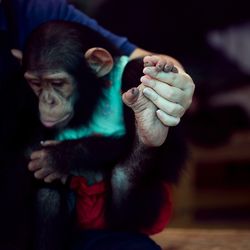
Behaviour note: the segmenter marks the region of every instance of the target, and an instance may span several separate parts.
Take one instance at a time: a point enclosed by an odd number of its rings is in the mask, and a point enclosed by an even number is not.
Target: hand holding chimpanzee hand
[[[180,119],[191,104],[194,91],[194,84],[190,76],[184,72],[184,70],[170,63],[162,56],[155,55],[153,56],[146,56],[144,59],[144,68],[143,73],[145,74],[141,79],[142,84],[139,85],[137,89],[135,88],[124,93],[123,100],[128,106],[132,108],[135,114],[137,124],[138,134],[143,143],[150,146],[160,146],[165,140],[167,136],[169,126],[176,126],[180,121]]]

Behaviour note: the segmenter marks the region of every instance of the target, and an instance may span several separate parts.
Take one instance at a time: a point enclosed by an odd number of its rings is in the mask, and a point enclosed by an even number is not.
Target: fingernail
[[[173,67],[172,72],[174,73],[178,73],[178,69],[175,67]]]
[[[162,70],[164,66],[163,64],[157,64],[156,67],[156,71],[158,72],[162,71]]]
[[[133,96],[137,96],[139,94],[139,90],[137,88],[133,88],[132,87],[131,92]]]
[[[173,69],[173,65],[169,64],[167,66],[166,64],[163,70],[164,72],[168,73]]]
[[[147,67],[143,69],[143,73],[146,74],[148,74],[152,72],[150,68],[148,67]]]
[[[144,67],[152,66],[151,65],[151,63],[149,62],[144,62]]]
[[[140,79],[142,83],[146,84],[150,84],[150,79],[146,76],[142,76]]]

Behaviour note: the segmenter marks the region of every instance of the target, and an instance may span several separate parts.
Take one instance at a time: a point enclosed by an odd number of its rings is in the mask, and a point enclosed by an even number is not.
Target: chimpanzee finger
[[[167,73],[171,72],[173,70],[174,66],[172,62],[168,62],[170,63],[164,65],[163,71]]]
[[[42,168],[40,169],[36,171],[35,170],[34,177],[38,179],[43,179],[49,175],[53,172],[53,170],[49,168]]]
[[[54,172],[50,174],[44,178],[44,182],[49,183],[53,182],[55,180],[61,179],[62,178],[61,174],[58,173],[58,172]]]
[[[177,67],[174,66],[172,69],[173,74],[174,73],[178,73],[179,72],[177,68]]]
[[[158,71],[159,72],[164,70],[165,66],[170,64],[171,63],[168,64],[166,60],[167,59],[158,59],[160,60],[156,63],[155,68],[156,66],[156,71]]]
[[[155,63],[152,59],[152,56],[146,56],[143,58],[144,66],[145,67],[147,67],[154,66],[156,62]]]
[[[33,160],[31,161],[30,161],[28,165],[28,169],[31,171],[35,171],[41,168],[40,161],[41,160]]]
[[[159,81],[164,82],[170,85],[181,89],[184,90],[190,91],[192,93],[194,90],[194,85],[192,80],[190,76],[185,73],[181,73],[177,74],[173,73],[172,71],[166,74],[164,71],[159,72],[154,68],[156,67],[147,67],[143,69],[143,73],[146,75],[158,80]]]
[[[135,87],[133,88],[132,88],[125,92],[122,96],[123,101],[126,105],[130,107],[132,105],[136,102],[139,96],[139,89]]]
[[[52,146],[57,145],[61,142],[60,141],[52,140],[48,140],[46,141],[42,141],[40,142],[42,146]]]
[[[144,64],[144,67],[156,66],[157,62],[158,63],[160,59],[160,57],[156,55],[148,55],[150,56],[145,56],[143,60]]]
[[[31,156],[30,154],[30,159],[32,160],[44,158],[46,154],[47,153],[43,150],[40,150],[32,152]]]

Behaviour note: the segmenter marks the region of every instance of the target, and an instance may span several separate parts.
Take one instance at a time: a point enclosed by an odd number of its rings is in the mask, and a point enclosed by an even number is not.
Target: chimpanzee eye
[[[41,82],[37,80],[29,80],[29,84],[32,86],[39,87],[41,87]]]
[[[62,80],[57,80],[55,81],[56,80],[52,81],[52,83],[51,84],[55,87],[62,87],[64,83]]]

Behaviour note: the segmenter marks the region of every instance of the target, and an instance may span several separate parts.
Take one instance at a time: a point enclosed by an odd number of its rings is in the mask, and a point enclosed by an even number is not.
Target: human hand
[[[145,87],[143,90],[143,94],[156,105],[157,109],[156,114],[159,119],[164,125],[169,126],[175,126],[179,123],[181,118],[189,107],[191,105],[195,87],[194,83],[191,77],[179,66],[174,66],[173,63],[168,60],[162,55],[144,56],[144,68],[143,72],[145,75],[141,78],[141,82]]]
[[[52,152],[49,150],[48,146],[55,146],[59,144],[61,142],[55,141],[47,141],[43,142],[40,143],[43,147],[42,149],[32,152],[30,156],[30,161],[28,165],[28,169],[32,172],[34,173],[34,177],[37,179],[43,180],[44,182],[49,183],[59,179],[64,183],[67,177],[67,175],[63,173],[62,173],[55,168],[55,164]]]
[[[168,134],[169,126],[176,126],[180,121],[180,119],[191,104],[194,91],[194,84],[190,76],[186,74],[180,66],[174,66],[171,62],[169,63],[164,56],[145,56],[144,61],[145,66],[144,71],[146,75],[141,78],[142,82],[138,87],[129,90],[123,94],[123,100],[126,105],[134,110],[138,135],[141,142],[149,146],[159,146],[163,144]]]

